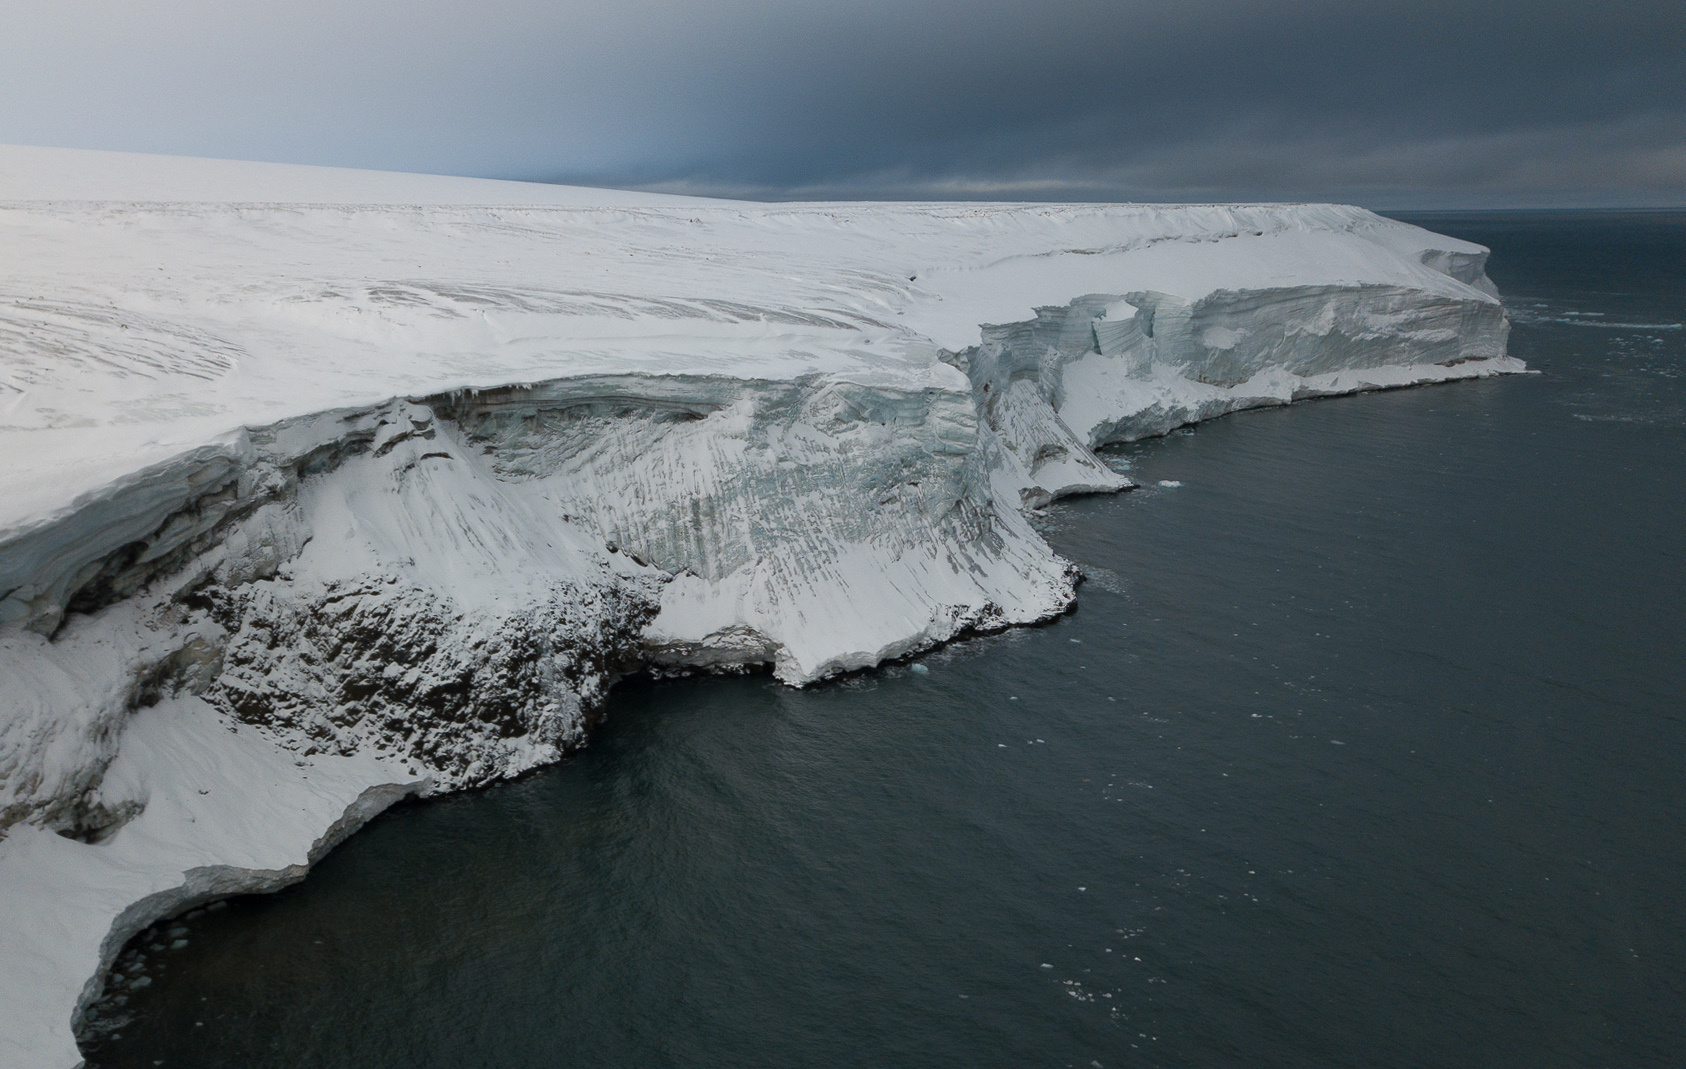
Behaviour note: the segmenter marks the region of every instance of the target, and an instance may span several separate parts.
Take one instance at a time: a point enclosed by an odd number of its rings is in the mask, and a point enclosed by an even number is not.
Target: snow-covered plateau
[[[550,762],[582,743],[612,680],[630,670],[730,670],[762,665],[796,686],[903,657],[967,633],[1047,620],[1070,607],[1078,575],[1035,534],[1024,513],[1063,495],[1130,486],[1093,451],[1236,410],[1316,397],[1524,370],[1504,349],[1509,325],[1484,268],[1487,250],[1349,207],[1322,205],[755,204],[476,180],[5,146],[0,166],[0,1067],[71,1067],[81,1062],[73,1032],[126,940],[155,921],[230,894],[277,888],[395,799],[486,784]]]

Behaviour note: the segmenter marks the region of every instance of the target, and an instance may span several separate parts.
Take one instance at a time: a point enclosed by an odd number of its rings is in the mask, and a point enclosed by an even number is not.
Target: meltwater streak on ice
[[[970,642],[923,658],[927,674],[896,667],[803,692],[754,678],[621,684],[593,746],[565,765],[495,789],[393,810],[322,862],[305,883],[155,932],[120,963],[128,1004],[104,1003],[88,1048],[93,1066],[534,1067],[561,1064],[771,1066],[1412,1066],[1665,1065],[1686,1062],[1686,943],[1676,905],[1685,874],[1682,687],[1686,353],[1679,335],[1627,335],[1522,319],[1511,344],[1541,375],[1244,414],[1113,455],[1146,490],[1055,507],[1045,526],[1056,547],[1092,571],[1077,613],[1052,626]],[[1503,291],[1550,308],[1664,322],[1685,312],[1686,217],[1457,216],[1422,221],[1498,249],[1493,274]]]

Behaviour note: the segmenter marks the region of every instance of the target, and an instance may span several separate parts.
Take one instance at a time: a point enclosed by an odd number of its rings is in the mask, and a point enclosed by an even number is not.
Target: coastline
[[[571,206],[564,208],[121,206],[11,205],[7,222],[55,250],[4,284],[20,314],[37,316],[23,423],[3,430],[46,462],[0,472],[17,489],[0,533],[0,664],[12,681],[0,718],[4,796],[0,873],[12,910],[0,938],[14,988],[0,1032],[9,1064],[75,1064],[72,1028],[132,934],[210,900],[294,883],[332,845],[398,798],[479,786],[549,763],[580,745],[613,677],[639,667],[711,671],[764,663],[795,686],[907,656],[967,634],[1048,619],[1073,603],[1074,573],[1029,526],[1023,512],[1064,496],[1128,487],[1092,450],[1249,407],[1526,370],[1504,352],[1505,316],[1482,271],[1486,251],[1353,210],[1316,206],[1055,209],[1048,206]],[[126,226],[136,272],[112,269],[91,294],[85,266]],[[566,275],[540,287],[500,259],[523,253]],[[131,277],[163,249],[176,258],[167,288]],[[114,366],[111,386],[62,422],[75,393]],[[226,246],[258,259],[238,276],[212,277]],[[633,248],[606,286],[590,257]],[[921,265],[909,260],[935,232],[958,233]],[[412,277],[428,261],[454,265],[448,282]],[[317,236],[355,231],[353,252]]]

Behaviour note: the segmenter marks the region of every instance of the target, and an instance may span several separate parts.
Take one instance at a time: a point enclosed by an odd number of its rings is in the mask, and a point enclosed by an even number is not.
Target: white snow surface
[[[75,1066],[74,1025],[129,935],[209,898],[299,879],[312,859],[397,797],[481,785],[551,761],[582,742],[608,685],[624,670],[736,669],[763,663],[794,685],[876,665],[967,633],[1051,618],[1071,605],[1076,577],[1022,515],[1063,495],[1129,487],[1093,450],[1246,407],[1524,370],[1504,349],[1508,323],[1484,268],[1487,250],[1349,207],[1326,205],[755,204],[507,182],[0,146],[0,901],[0,1066]]]
[[[144,802],[144,809],[109,842],[92,844],[65,838],[40,827],[17,825],[0,845],[0,900],[6,907],[0,926],[0,996],[0,1063],[9,1066],[76,1065],[81,1059],[69,1027],[69,1016],[127,940],[153,921],[229,895],[278,889],[303,877],[310,864],[363,822],[423,784],[399,765],[364,756],[299,758],[249,726],[239,727],[194,697],[166,701],[132,715],[123,729],[122,748],[105,777]]]

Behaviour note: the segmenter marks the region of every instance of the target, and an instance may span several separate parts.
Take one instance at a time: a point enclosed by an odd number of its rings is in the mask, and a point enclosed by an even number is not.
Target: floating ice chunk
[[[921,675],[930,673],[928,667],[922,664],[914,664],[909,668],[912,673]]]
[[[1178,488],[1182,486],[1181,482],[1177,480],[1159,480],[1157,485],[1164,488]]]

